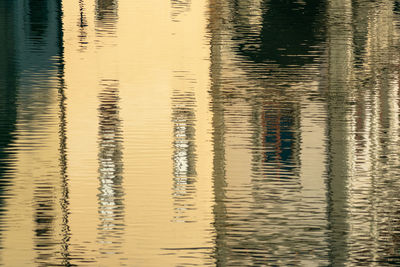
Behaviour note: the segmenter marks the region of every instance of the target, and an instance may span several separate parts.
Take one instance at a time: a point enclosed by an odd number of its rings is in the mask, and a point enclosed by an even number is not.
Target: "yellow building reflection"
[[[66,67],[65,74],[66,86],[71,89],[66,92],[68,156],[70,187],[70,213],[71,253],[89,258],[103,252],[95,258],[102,264],[131,263],[149,266],[158,265],[161,259],[165,265],[211,262],[212,242],[212,184],[211,116],[208,97],[209,77],[209,52],[206,44],[206,21],[204,3],[188,3],[184,8],[178,7],[172,2],[158,2],[142,4],[134,2],[98,1],[80,1],[80,9],[73,3],[64,3],[65,39],[65,55]],[[91,209],[99,204],[99,213]],[[100,183],[87,177],[98,177]],[[99,154],[99,162],[94,161]]]

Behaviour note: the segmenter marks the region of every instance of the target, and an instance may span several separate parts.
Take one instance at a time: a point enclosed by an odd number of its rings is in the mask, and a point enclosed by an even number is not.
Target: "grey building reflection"
[[[312,199],[305,196],[302,187],[301,164],[300,155],[302,147],[301,124],[301,98],[308,92],[301,91],[319,74],[315,67],[324,48],[319,46],[324,35],[321,25],[317,25],[318,18],[323,15],[324,3],[319,1],[286,2],[285,1],[210,1],[211,67],[211,90],[214,132],[214,175],[216,247],[215,254],[217,263],[222,266],[229,265],[288,265],[327,264],[328,252],[324,198],[325,191],[314,192],[323,194],[318,198],[321,204],[314,204]],[[307,77],[302,82],[300,77]]]
[[[196,156],[195,133],[195,125],[196,119],[194,110],[196,103],[193,89],[189,84],[190,80],[189,75],[186,71],[175,72],[175,79],[183,81],[184,87],[179,86],[173,90],[172,103],[172,108],[173,134],[174,138],[173,145],[173,174],[174,178],[173,185],[173,195],[175,215],[173,222],[190,222],[190,217],[187,212],[195,208],[193,201],[193,197],[195,193],[196,171]]]
[[[328,217],[330,230],[331,254],[331,263],[334,265],[343,265],[347,261],[348,255],[348,248],[346,239],[349,228],[347,217],[348,196],[347,192],[348,172],[350,168],[348,158],[350,145],[348,136],[351,134],[348,125],[348,110],[344,103],[348,102],[351,94],[348,87],[351,81],[352,70],[351,64],[353,50],[352,29],[352,5],[350,1],[330,1],[327,10],[327,14],[329,19],[327,32],[328,48],[328,61],[327,72],[329,73],[328,84],[327,106],[328,118],[327,133],[329,140],[328,151],[329,155],[328,168],[328,188],[329,192],[328,213]]]
[[[222,3],[220,1],[210,0],[209,28],[211,33],[210,38],[210,57],[211,61],[210,70],[210,74],[211,84],[210,89],[211,103],[210,108],[212,112],[212,122],[213,162],[213,168],[212,177],[214,185],[214,191],[215,203],[213,209],[214,217],[215,239],[214,258],[217,266],[227,266],[227,259],[228,249],[226,237],[228,229],[227,212],[225,203],[226,195],[226,163],[225,138],[224,134],[225,130],[224,107],[223,98],[222,77],[221,73],[222,71],[222,49],[223,35],[219,33],[224,25],[224,16]]]
[[[223,98],[221,84],[222,84],[221,77],[221,51],[222,35],[217,33],[222,26],[223,17],[220,1],[210,0],[210,8],[209,27],[211,32],[210,45],[211,62],[210,69],[211,86],[210,91],[211,98],[212,124],[213,134],[212,132],[213,150],[213,170],[212,175],[213,177],[215,202],[213,210],[214,215],[215,241],[215,247],[214,251],[216,264],[218,266],[227,266],[227,261],[228,247],[226,243],[227,225],[227,214],[224,200],[226,199],[225,191],[226,185],[225,157],[224,114]]]
[[[290,264],[308,266],[313,263],[336,266],[378,266],[399,263],[398,193],[398,173],[393,166],[398,166],[399,132],[399,86],[398,61],[399,33],[396,6],[391,0],[375,3],[348,0],[286,2],[276,1],[249,1],[210,1],[210,10],[212,102],[214,132],[214,170],[216,249],[215,253],[216,261],[222,265],[286,265]],[[300,155],[310,149],[304,145],[303,107],[313,103],[324,103],[324,144],[326,151],[325,171],[319,180],[327,184],[313,193],[316,199],[306,198],[303,181],[306,161]],[[252,151],[250,179],[248,193],[235,191],[235,175],[225,168],[233,158],[230,138],[238,138],[242,133],[234,127],[251,134],[251,144],[246,143]],[[239,116],[246,127],[233,123]],[[312,84],[317,82],[317,89],[312,91]],[[311,88],[305,92],[302,86]],[[245,192],[248,187],[239,187]],[[325,21],[318,19],[326,15]]]
[[[371,3],[363,1],[332,1],[329,7],[330,21],[328,37],[330,41],[328,57],[329,66],[329,91],[327,100],[328,104],[330,152],[330,172],[329,179],[331,203],[330,216],[332,235],[332,262],[339,265],[345,262],[351,266],[378,266],[399,263],[398,240],[398,196],[392,192],[397,191],[399,187],[393,167],[398,164],[398,158],[393,151],[399,149],[398,136],[399,132],[398,109],[398,69],[393,64],[398,61],[399,29],[394,26],[398,23],[393,2],[385,1],[378,3]]]
[[[272,168],[267,171],[268,167],[264,166],[267,175],[273,175],[277,177],[285,177],[287,173],[289,175],[296,173],[296,168],[298,168],[299,158],[298,160],[299,146],[299,137],[297,129],[298,128],[299,108],[293,103],[281,101],[282,102],[276,102],[268,103],[266,108],[264,108],[261,115],[262,129],[263,146],[265,150],[263,162],[268,163],[274,163]]]

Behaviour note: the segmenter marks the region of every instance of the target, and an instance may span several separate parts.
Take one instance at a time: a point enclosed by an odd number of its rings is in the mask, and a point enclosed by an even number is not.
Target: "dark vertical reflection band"
[[[124,226],[124,206],[123,197],[124,195],[122,183],[123,182],[122,141],[121,122],[119,118],[119,108],[118,81],[114,80],[102,80],[101,85],[103,89],[99,97],[100,101],[99,114],[99,177],[100,183],[98,199],[99,199],[99,214],[100,218],[99,233],[99,242],[102,244],[100,252],[105,254],[114,253],[118,253],[122,243]]]
[[[2,239],[2,234],[3,230],[1,226],[4,222],[6,210],[7,187],[12,183],[12,167],[11,159],[15,153],[10,151],[10,147],[15,140],[15,134],[17,119],[17,111],[16,102],[18,91],[17,89],[16,58],[15,52],[16,40],[14,28],[10,27],[15,19],[15,5],[14,1],[0,1],[0,248],[3,248]]]

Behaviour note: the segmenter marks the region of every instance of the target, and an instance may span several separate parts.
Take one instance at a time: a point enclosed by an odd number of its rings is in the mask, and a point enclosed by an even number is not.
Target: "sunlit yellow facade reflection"
[[[99,143],[98,131],[100,98],[103,79],[113,79],[118,81],[115,86],[118,91],[118,115],[121,122],[122,161],[123,169],[121,173],[124,211],[124,230],[118,233],[123,241],[118,251],[100,257],[104,263],[121,262],[130,255],[138,265],[157,265],[160,255],[164,255],[163,263],[173,266],[186,253],[176,249],[186,247],[212,251],[210,226],[212,222],[212,198],[210,117],[208,92],[209,84],[209,51],[205,40],[206,30],[205,2],[191,3],[180,11],[167,2],[142,5],[138,2],[115,1],[107,6],[115,9],[103,11],[102,22],[94,15],[104,3],[82,0],[80,9],[73,3],[65,3],[64,8],[66,83],[70,89],[67,93],[67,105],[68,129],[67,133],[70,188],[70,207],[75,211],[70,216],[72,236],[71,243],[85,244],[85,251],[97,250],[105,240],[98,240],[98,222],[100,213],[87,207],[96,206],[99,184],[96,162]],[[174,91],[189,92],[193,98],[191,106],[192,120],[188,122],[195,132],[190,142],[195,151],[189,152],[177,152],[176,128],[178,124],[185,124],[174,111],[174,107],[183,101],[184,95],[174,95]],[[196,173],[190,179],[195,180],[192,185],[195,189],[193,194],[184,195],[182,201],[187,203],[177,204],[174,164],[184,172],[184,164],[195,165]],[[83,35],[76,36],[82,16],[87,22]],[[184,212],[185,220],[176,220],[179,212]],[[200,264],[205,260],[199,257],[192,262]],[[131,71],[119,72],[120,68]],[[155,215],[154,210],[161,211]],[[116,17],[112,22],[113,13]]]

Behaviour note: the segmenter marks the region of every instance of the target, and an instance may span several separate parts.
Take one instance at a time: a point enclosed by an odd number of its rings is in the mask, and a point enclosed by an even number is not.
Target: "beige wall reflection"
[[[66,80],[67,87],[68,153],[70,185],[70,203],[71,253],[98,260],[103,264],[121,262],[139,265],[171,265],[190,263],[204,264],[212,258],[207,255],[212,253],[212,203],[210,115],[208,103],[209,50],[205,44],[206,26],[205,7],[203,2],[190,3],[181,12],[177,12],[172,2],[154,1],[139,2],[121,1],[109,4],[82,0],[80,6],[66,2],[64,9]],[[121,123],[120,128],[123,172],[118,173],[123,181],[119,187],[123,195],[123,231],[117,234],[123,236],[121,246],[111,254],[99,256],[99,215],[97,210],[99,189],[107,183],[98,181],[98,160],[99,146],[105,139],[99,136],[99,108],[105,98],[99,98],[107,89],[99,84],[102,79],[111,79],[117,81],[118,119]],[[184,132],[177,121],[183,118],[179,108],[182,103],[179,93],[190,91],[190,130],[195,135],[188,134],[191,149],[195,148],[195,154],[181,149],[186,141],[179,143],[179,135]],[[183,195],[182,202],[177,197],[177,191],[189,189],[192,185],[196,188],[191,194]],[[185,220],[177,220],[181,206],[190,205],[185,214]],[[106,6],[101,14],[94,9]],[[106,17],[115,16],[114,25]],[[195,169],[195,175],[189,175],[189,168]],[[182,164],[190,164],[186,173]],[[189,185],[186,175],[195,182]],[[184,78],[180,77],[179,72],[185,73]],[[83,27],[82,18],[87,22]]]

